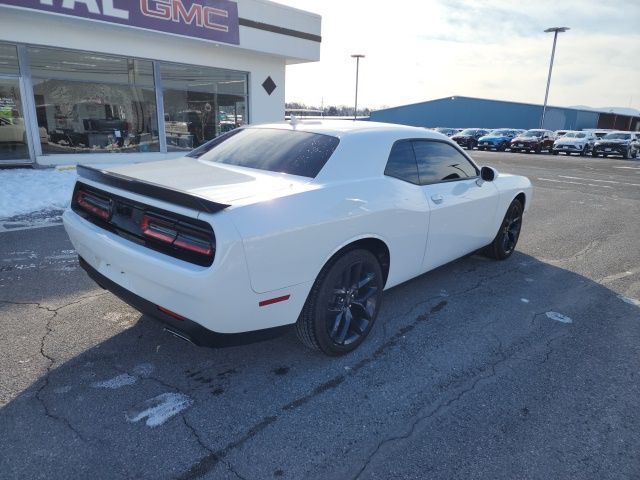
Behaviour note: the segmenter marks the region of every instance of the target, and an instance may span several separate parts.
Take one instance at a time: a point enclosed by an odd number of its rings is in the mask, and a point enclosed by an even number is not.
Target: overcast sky
[[[630,107],[640,109],[640,0],[537,0],[533,1],[477,0],[276,0],[280,3],[322,14],[322,35],[321,58],[319,62],[287,67],[286,100],[311,104],[353,104],[355,77],[355,61],[349,54],[360,53],[367,55],[360,63],[359,105],[371,107],[392,106],[457,95],[537,103],[543,103],[553,34],[542,32],[546,27],[569,26],[572,30],[559,36],[548,104],[563,106],[586,105],[594,107]]]

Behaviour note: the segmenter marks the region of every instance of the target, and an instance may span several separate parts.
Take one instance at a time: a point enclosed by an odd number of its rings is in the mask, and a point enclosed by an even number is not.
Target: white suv
[[[598,139],[593,132],[587,131],[569,131],[554,142],[552,153],[557,156],[560,152],[565,152],[566,154],[577,153],[584,156],[592,152],[594,144]]]

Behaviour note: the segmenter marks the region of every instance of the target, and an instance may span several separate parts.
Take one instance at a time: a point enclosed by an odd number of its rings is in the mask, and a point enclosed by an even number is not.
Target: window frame
[[[425,186],[445,183],[449,183],[461,181],[478,179],[480,175],[480,167],[454,142],[445,141],[447,140],[419,137],[415,138],[400,139],[394,141],[389,152],[383,173],[384,177],[393,178],[402,181],[411,185],[421,186]],[[441,180],[434,182],[423,182],[420,176],[420,170],[413,143],[417,141],[424,142],[442,143],[451,146],[463,156],[470,164],[474,168],[476,175],[472,177],[461,178],[446,180]],[[401,142],[411,142],[411,146],[414,154],[414,158],[418,172],[419,183],[416,184],[405,179],[399,178],[385,173],[390,157],[392,151],[396,144]]]

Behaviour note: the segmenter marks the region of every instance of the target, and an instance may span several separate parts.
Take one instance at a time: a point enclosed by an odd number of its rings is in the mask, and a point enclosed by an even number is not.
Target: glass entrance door
[[[0,163],[25,163],[30,162],[30,156],[23,108],[20,90],[20,86],[18,78],[5,77],[0,77]]]

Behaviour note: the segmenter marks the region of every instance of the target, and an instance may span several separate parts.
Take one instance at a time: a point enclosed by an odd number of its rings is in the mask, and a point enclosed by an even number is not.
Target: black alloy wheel
[[[314,284],[296,325],[296,331],[300,340],[308,347],[320,350],[327,355],[336,356],[350,352],[362,343],[371,330],[377,316],[382,299],[383,281],[381,268],[377,258],[370,252],[361,248],[347,252],[329,262],[323,269]]]
[[[484,249],[484,253],[488,256],[499,260],[503,260],[509,257],[514,251],[518,241],[522,225],[523,207],[519,199],[514,199],[508,208],[502,223],[496,236],[491,244]]]
[[[336,345],[348,345],[355,342],[367,331],[375,313],[378,288],[375,279],[376,274],[372,268],[367,268],[363,261],[357,261],[346,268],[343,272],[341,277],[334,286],[333,293],[327,305],[327,320],[326,325],[329,336]]]

